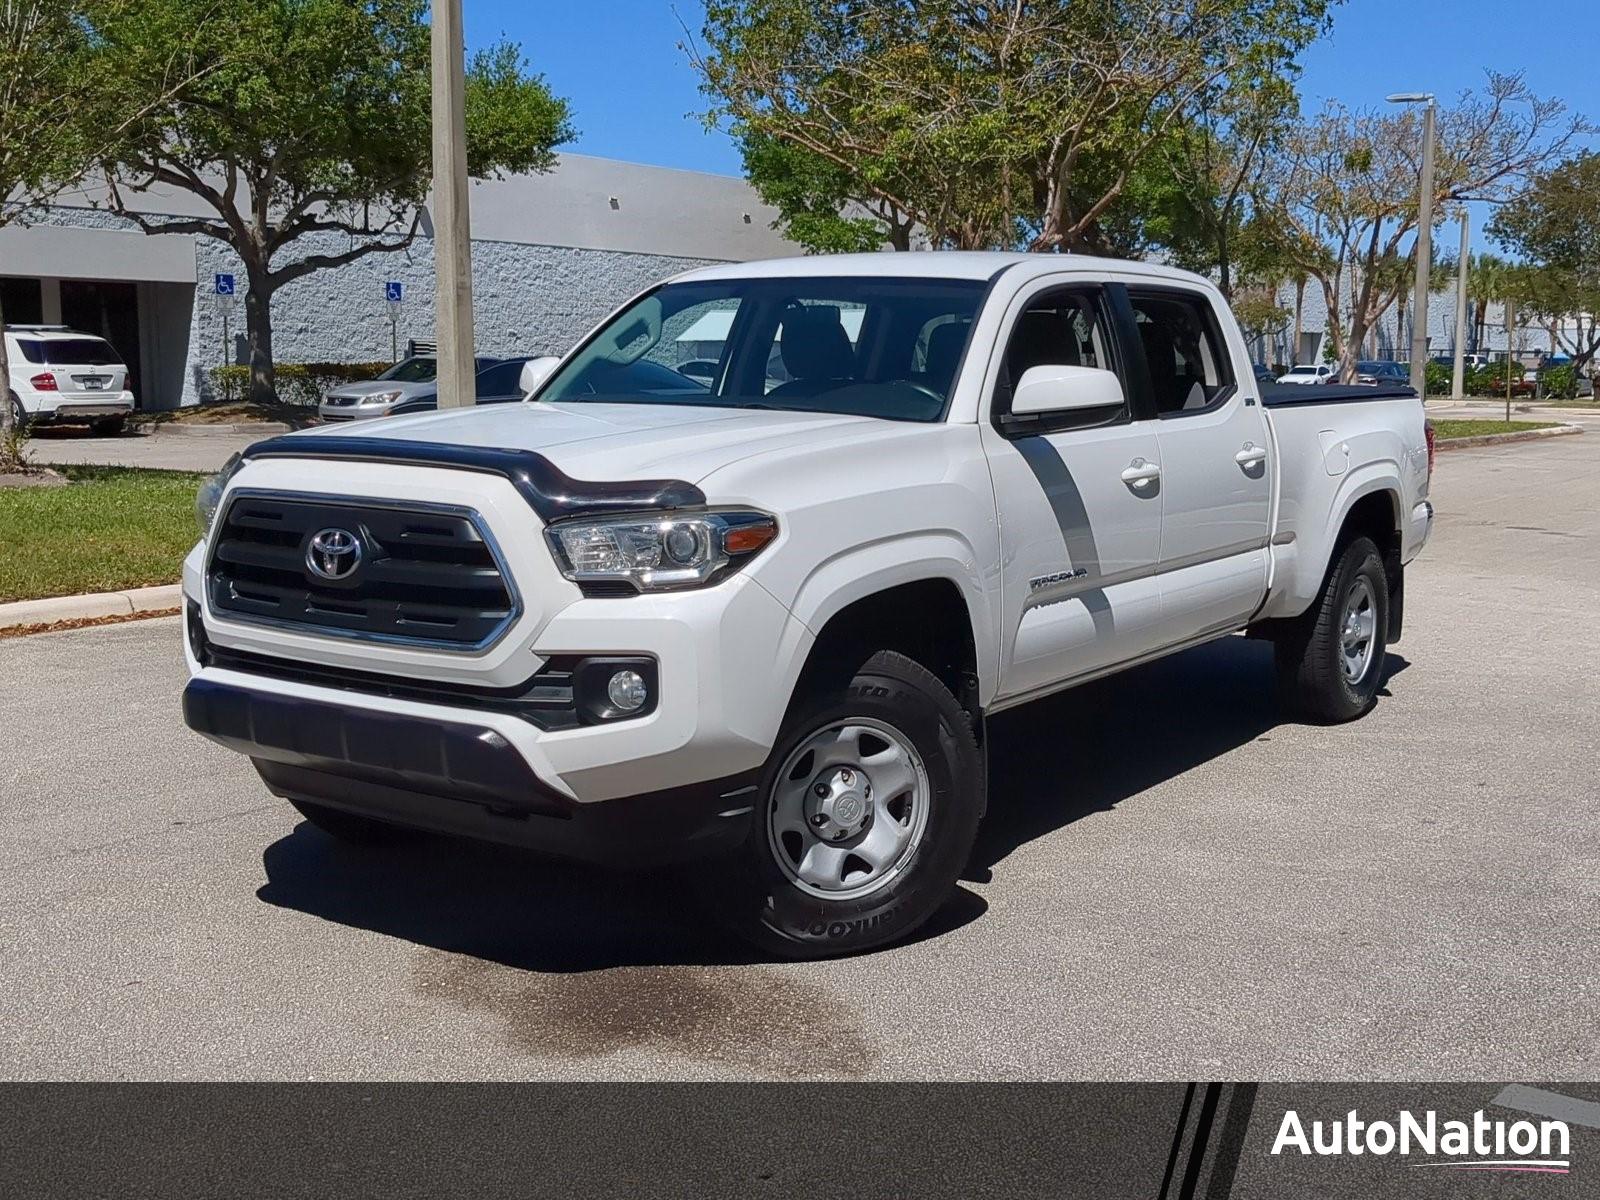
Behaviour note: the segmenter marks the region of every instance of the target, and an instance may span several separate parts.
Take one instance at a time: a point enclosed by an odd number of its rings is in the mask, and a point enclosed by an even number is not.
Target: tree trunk
[[[260,405],[276,404],[277,399],[275,388],[275,366],[273,358],[270,286],[266,269],[246,262],[247,291],[244,300],[250,373],[247,396],[250,403]]]
[[[1293,334],[1293,340],[1286,365],[1291,369],[1298,361],[1303,332],[1303,309],[1306,280],[1302,277],[1296,281]]]
[[[1225,299],[1231,303],[1233,298],[1232,291],[1232,279],[1229,241],[1226,232],[1226,217],[1217,237],[1219,265],[1219,289]]]
[[[0,308],[0,380],[5,381],[5,394],[0,399],[0,471],[11,472],[20,470],[24,465],[20,449],[20,431],[15,427],[13,406],[9,381],[9,363],[5,345],[5,322],[3,308]]]

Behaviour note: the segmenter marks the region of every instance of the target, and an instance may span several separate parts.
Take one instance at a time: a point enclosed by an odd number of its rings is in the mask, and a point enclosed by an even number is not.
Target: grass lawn
[[[1445,440],[1494,434],[1510,433],[1554,427],[1558,422],[1532,421],[1506,421],[1502,419],[1433,419],[1433,424],[1437,440]]]
[[[204,474],[116,467],[68,466],[56,469],[73,481],[69,486],[0,488],[0,602],[173,583],[179,581],[182,559],[198,538],[194,509],[194,493]]]

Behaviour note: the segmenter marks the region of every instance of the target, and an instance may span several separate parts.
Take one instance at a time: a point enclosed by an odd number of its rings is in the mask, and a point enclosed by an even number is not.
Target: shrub
[[[1426,375],[1425,390],[1428,395],[1449,395],[1452,389],[1453,375],[1453,367],[1430,361],[1426,365]]]
[[[1561,398],[1570,398],[1575,394],[1577,373],[1571,363],[1548,367],[1541,374],[1545,395]]]
[[[276,366],[276,388],[279,402],[290,405],[315,406],[328,389],[344,383],[373,379],[391,366],[389,362],[363,363],[281,363]],[[209,372],[213,402],[226,403],[243,401],[247,396],[250,371],[248,366],[231,365],[212,368]]]

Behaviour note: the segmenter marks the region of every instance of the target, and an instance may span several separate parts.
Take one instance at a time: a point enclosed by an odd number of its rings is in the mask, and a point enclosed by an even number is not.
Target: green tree
[[[1300,267],[1321,286],[1329,314],[1344,314],[1328,324],[1332,348],[1343,379],[1351,379],[1367,335],[1404,290],[1403,258],[1412,252],[1417,222],[1422,116],[1410,108],[1398,111],[1354,111],[1330,103],[1317,116],[1300,124],[1289,136],[1284,154],[1270,162],[1261,195],[1287,229]],[[1515,192],[1526,178],[1557,159],[1592,127],[1582,118],[1568,113],[1562,101],[1535,96],[1519,77],[1490,73],[1485,87],[1438,109],[1434,212],[1445,212],[1447,204],[1473,199],[1503,200]]]
[[[1524,303],[1544,320],[1554,343],[1572,356],[1575,373],[1582,373],[1600,350],[1600,179],[1600,154],[1586,151],[1537,175],[1524,192],[1500,208],[1488,227],[1489,234],[1505,248],[1521,256],[1528,264],[1521,281]]]
[[[1288,78],[1270,73],[1240,86],[1210,89],[1160,144],[1150,173],[1159,174],[1165,185],[1156,206],[1152,234],[1180,266],[1214,275],[1223,294],[1232,299],[1236,275],[1281,274],[1282,235],[1271,210],[1256,204],[1255,182],[1267,157],[1278,152],[1284,137],[1298,113],[1298,99]]]
[[[252,401],[274,398],[272,296],[283,285],[314,272],[408,246],[420,230],[431,167],[429,45],[424,0],[141,0],[104,26],[103,66],[130,94],[143,94],[178,49],[170,31],[181,26],[185,51],[208,69],[140,120],[108,168],[112,208],[150,233],[188,233],[217,239],[229,245],[243,264]],[[518,48],[502,42],[472,57],[467,78],[468,166],[475,177],[550,169],[556,147],[572,137],[568,105],[525,69]],[[198,200],[206,211],[202,216],[155,216],[131,207],[128,196],[155,187],[179,190]]]
[[[841,172],[840,194],[859,205],[879,204],[916,226],[932,245],[965,248],[1026,245],[1038,251],[1098,247],[1105,223],[1121,221],[1116,207],[1162,139],[1202,95],[1274,74],[1325,27],[1329,0],[1109,0],[1016,0],[1002,5],[971,0],[709,0],[701,46],[689,49],[712,105],[708,120],[727,125],[739,139],[769,139],[797,147]],[[1113,235],[1128,240],[1134,232],[1122,223]]]
[[[30,211],[46,203],[66,187],[78,181],[147,109],[189,78],[193,68],[179,41],[143,104],[131,104],[127,94],[110,85],[96,70],[96,23],[126,6],[118,0],[0,0],[0,227],[27,221]],[[0,380],[7,380],[8,393],[0,402],[0,471],[22,466],[16,423],[18,408],[9,394],[9,370],[4,341],[4,314],[0,311]]]
[[[743,134],[739,141],[745,174],[764,202],[779,210],[775,227],[813,253],[871,252],[887,244],[901,250],[910,250],[912,221],[882,199],[855,192],[849,174],[825,158],[792,143],[752,130]]]

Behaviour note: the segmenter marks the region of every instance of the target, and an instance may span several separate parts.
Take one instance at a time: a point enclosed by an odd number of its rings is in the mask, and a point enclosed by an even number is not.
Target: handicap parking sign
[[[214,277],[214,291],[217,296],[231,296],[235,294],[235,280],[232,274],[217,273]]]
[[[387,281],[385,284],[385,292],[386,300],[391,303],[399,303],[403,301],[403,284],[399,281]]]

